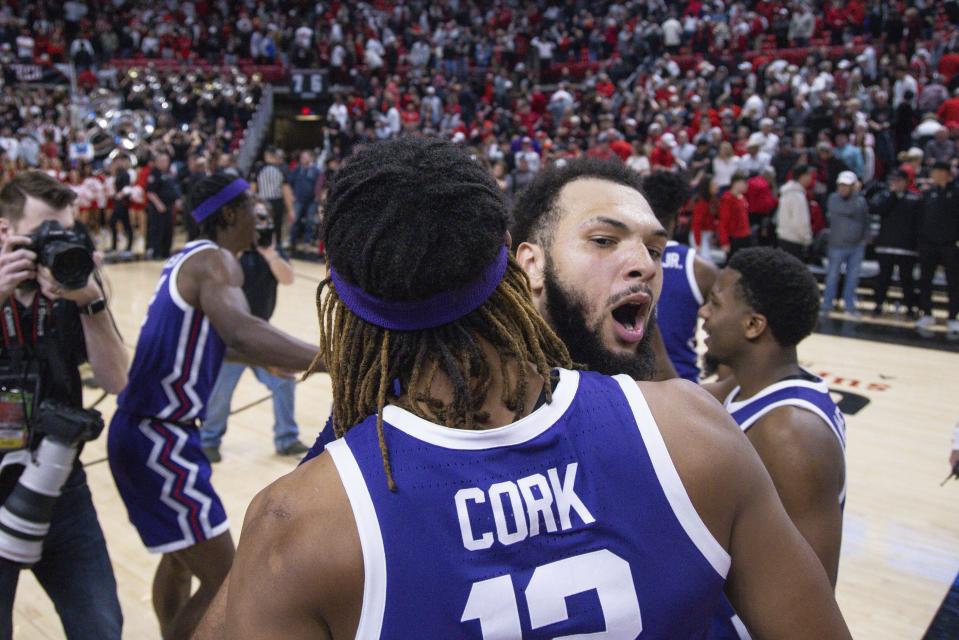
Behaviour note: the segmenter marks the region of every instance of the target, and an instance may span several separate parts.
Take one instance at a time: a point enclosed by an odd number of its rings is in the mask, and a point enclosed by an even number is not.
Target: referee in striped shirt
[[[258,173],[256,181],[256,193],[267,202],[272,212],[274,228],[274,235],[277,246],[283,246],[282,235],[283,222],[286,217],[292,224],[293,220],[293,193],[281,166],[278,150],[269,147],[264,153],[265,164]]]

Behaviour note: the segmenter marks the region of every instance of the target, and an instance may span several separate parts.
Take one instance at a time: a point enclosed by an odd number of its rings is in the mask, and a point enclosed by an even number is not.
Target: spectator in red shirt
[[[616,88],[614,84],[610,80],[606,73],[601,73],[595,87],[596,93],[605,98],[611,98],[615,92]]]
[[[420,115],[419,110],[414,102],[409,102],[404,110],[401,114],[401,119],[405,130],[414,130],[419,127]]]
[[[699,184],[699,190],[692,209],[690,243],[702,257],[711,260],[712,241],[716,227],[717,218],[720,206],[719,187],[711,174],[705,174]]]
[[[590,148],[587,153],[588,157],[604,160],[611,160],[617,157],[610,148],[609,141],[609,136],[606,132],[598,134],[596,141],[596,145]]]
[[[763,245],[773,245],[772,216],[778,205],[778,200],[773,191],[775,180],[775,170],[767,166],[760,175],[749,178],[745,195],[747,202],[750,227],[757,230],[757,241]]]
[[[632,145],[628,142],[619,134],[612,134],[614,139],[610,144],[610,148],[624,163],[632,155],[633,149]]]
[[[669,169],[673,168],[676,162],[673,150],[676,145],[675,135],[667,132],[661,136],[650,155],[650,164],[654,170],[658,167]]]
[[[952,97],[944,101],[940,106],[937,112],[937,115],[941,123],[952,128],[959,124],[959,89],[957,89]]]
[[[950,52],[945,54],[939,59],[938,70],[939,72],[945,79],[946,84],[949,84],[952,79],[959,71],[959,52]]]
[[[733,255],[739,250],[753,245],[753,239],[749,222],[747,201],[744,196],[747,189],[747,177],[743,174],[737,174],[733,176],[730,188],[720,199],[718,233],[720,246],[727,255],[727,259]]]

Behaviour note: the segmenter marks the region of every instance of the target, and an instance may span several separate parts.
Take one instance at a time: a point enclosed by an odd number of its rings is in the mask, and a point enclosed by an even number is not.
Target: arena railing
[[[237,157],[237,166],[242,175],[247,175],[258,155],[260,147],[270,127],[273,114],[274,93],[272,84],[264,84],[261,99],[252,117],[244,130]]]
[[[197,71],[206,72],[212,70],[227,70],[233,68],[237,68],[244,74],[251,77],[257,74],[264,83],[271,83],[282,82],[286,78],[287,70],[281,65],[258,65],[249,60],[240,60],[236,65],[214,64],[204,61],[167,60],[142,57],[113,59],[109,62],[109,66],[125,71],[130,68],[141,68],[152,69],[159,72],[174,72]]]

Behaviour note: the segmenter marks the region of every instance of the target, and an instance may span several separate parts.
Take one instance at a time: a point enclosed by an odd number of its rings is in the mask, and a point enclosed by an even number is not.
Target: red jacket
[[[959,53],[947,53],[940,58],[938,68],[939,72],[943,75],[947,83],[951,80],[953,76],[959,73]]]
[[[667,168],[672,168],[675,164],[675,158],[672,151],[657,145],[651,152],[649,157],[651,165]]]
[[[959,97],[953,97],[944,101],[938,110],[937,114],[941,123],[946,124],[951,122],[955,123],[959,123]]]
[[[720,200],[719,223],[717,228],[720,246],[728,246],[731,239],[745,238],[751,236],[746,198],[734,195],[731,191],[727,191]]]
[[[778,199],[773,196],[771,187],[765,178],[758,176],[754,176],[747,181],[747,191],[745,195],[748,206],[748,212],[751,214],[771,215],[776,209],[778,204]]]
[[[624,140],[618,139],[610,143],[610,149],[624,162],[629,158],[633,151],[632,146]]]
[[[697,246],[702,244],[701,236],[703,232],[714,231],[716,226],[715,212],[713,210],[713,203],[701,198],[695,201],[692,211],[691,228]]]

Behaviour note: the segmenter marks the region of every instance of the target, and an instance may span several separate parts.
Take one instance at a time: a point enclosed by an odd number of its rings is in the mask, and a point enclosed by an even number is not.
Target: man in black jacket
[[[921,219],[918,236],[920,271],[920,305],[924,315],[917,323],[917,329],[927,330],[936,323],[932,313],[932,283],[935,272],[940,264],[944,267],[949,301],[948,307],[947,336],[951,339],[959,339],[959,252],[959,187],[953,179],[950,164],[936,161],[932,170],[932,186],[924,193]]]
[[[875,195],[870,202],[871,212],[881,218],[880,231],[875,243],[880,268],[878,284],[875,291],[875,305],[873,315],[878,316],[882,314],[894,268],[898,267],[899,281],[909,319],[916,319],[917,299],[913,274],[917,258],[917,235],[922,205],[922,197],[908,191],[909,177],[903,170],[896,170],[889,175],[888,188]]]

